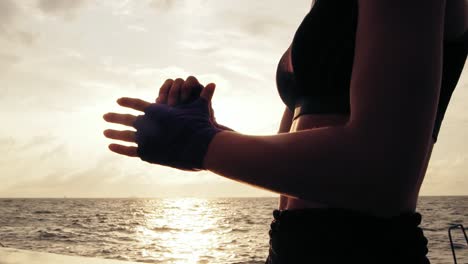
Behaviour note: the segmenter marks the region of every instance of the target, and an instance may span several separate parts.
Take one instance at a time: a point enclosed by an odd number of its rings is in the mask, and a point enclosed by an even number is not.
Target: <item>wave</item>
[[[72,237],[70,236],[62,233],[54,232],[47,231],[41,230],[40,230],[36,232],[38,232],[38,237],[39,239],[48,240],[56,238],[63,239],[69,239]],[[57,231],[61,231],[59,228]]]
[[[35,214],[52,214],[56,212],[45,210],[38,210],[33,212]]]
[[[226,232],[229,233],[239,232],[243,233],[248,232],[250,231],[248,229],[238,228],[231,228],[231,229]]]
[[[167,226],[164,226],[160,227],[156,227],[152,228],[153,231],[158,232],[165,232],[176,231],[180,231],[183,229],[176,228],[172,228]]]

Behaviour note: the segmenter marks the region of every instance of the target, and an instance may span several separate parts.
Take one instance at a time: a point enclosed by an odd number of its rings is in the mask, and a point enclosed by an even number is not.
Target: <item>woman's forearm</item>
[[[371,145],[383,141],[379,140],[374,141],[370,136],[363,137],[346,126],[341,127],[329,127],[305,130],[268,136],[258,136],[246,135],[228,131],[218,133],[210,144],[204,162],[205,168],[217,174],[234,180],[282,194],[303,199],[324,202],[330,205],[338,205],[351,202],[358,207],[367,202],[372,201],[381,204],[387,202],[392,204],[398,201],[386,201],[380,200],[390,196],[397,197],[399,191],[396,186],[401,186],[399,171],[401,165],[391,168],[393,155],[382,146]]]

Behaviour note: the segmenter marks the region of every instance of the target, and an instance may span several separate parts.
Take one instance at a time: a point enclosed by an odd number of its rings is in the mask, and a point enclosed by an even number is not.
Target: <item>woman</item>
[[[162,87],[156,104],[130,98],[119,98],[118,104],[144,112],[140,117],[110,113],[104,116],[106,121],[135,127],[137,132],[105,130],[108,138],[138,143],[138,147],[111,144],[109,149],[120,154],[140,158],[148,162],[190,171],[209,170],[219,175],[281,194],[279,210],[275,210],[270,232],[270,252],[266,263],[427,263],[427,241],[420,227],[421,215],[415,211],[418,194],[438,131],[451,95],[457,83],[467,55],[468,31],[467,3],[463,0],[380,0],[317,0],[298,29],[290,47],[283,56],[278,66],[277,79],[279,93],[286,107],[278,134],[265,136],[245,135],[215,123],[210,103],[215,87],[211,83],[201,90],[200,97],[186,101],[190,92],[200,86],[195,78],[168,80]]]

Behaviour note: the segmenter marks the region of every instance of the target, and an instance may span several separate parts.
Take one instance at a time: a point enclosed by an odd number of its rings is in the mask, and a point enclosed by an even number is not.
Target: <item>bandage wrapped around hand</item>
[[[145,108],[145,114],[138,116],[133,126],[136,128],[135,138],[138,145],[137,151],[138,155],[141,159],[150,163],[162,165],[188,171],[196,171],[205,170],[203,162],[210,143],[216,134],[224,130],[216,127],[210,120],[209,103],[203,96],[187,104],[183,104],[175,106],[169,106],[165,104],[152,104]]]

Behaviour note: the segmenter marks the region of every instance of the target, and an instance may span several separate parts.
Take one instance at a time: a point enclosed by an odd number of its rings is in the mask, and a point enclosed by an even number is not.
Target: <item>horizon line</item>
[[[255,198],[280,198],[273,196],[214,196],[206,197],[198,196],[200,197],[194,196],[177,196],[155,197],[149,197],[127,196],[105,197],[70,197],[66,196],[60,197],[55,197],[0,197],[0,199],[185,199],[189,198],[202,199],[222,199],[237,198],[235,199],[244,198],[250,199]],[[456,194],[452,195],[421,195],[418,197],[461,197],[468,196],[468,194]]]

